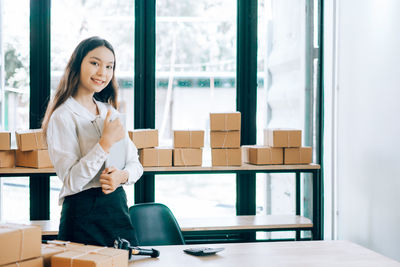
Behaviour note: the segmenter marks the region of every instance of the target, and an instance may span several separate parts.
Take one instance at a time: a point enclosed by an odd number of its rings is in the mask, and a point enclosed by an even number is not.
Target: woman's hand
[[[124,128],[122,124],[118,118],[110,122],[111,110],[109,109],[106,116],[103,126],[102,135],[100,139],[99,143],[106,152],[108,153],[113,144],[119,141],[124,138],[125,134],[125,132]]]
[[[104,194],[108,194],[113,192],[117,189],[119,185],[126,182],[128,178],[129,174],[128,172],[124,170],[120,170],[114,167],[109,167],[102,171],[101,175],[100,176],[100,183]]]

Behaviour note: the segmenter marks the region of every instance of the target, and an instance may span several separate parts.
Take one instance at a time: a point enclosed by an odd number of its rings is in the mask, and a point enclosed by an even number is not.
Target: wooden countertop
[[[258,267],[309,267],[313,266],[334,267],[342,266],[349,267],[399,267],[400,263],[375,252],[353,243],[346,241],[299,241],[295,242],[268,242],[248,243],[214,244],[207,245],[207,247],[222,247],[226,249],[214,255],[210,256],[201,257],[189,255],[183,252],[183,249],[191,247],[203,247],[206,245],[159,246],[154,248],[160,251],[160,258],[151,258],[147,256],[136,256],[129,264],[129,266],[140,267],[155,267],[159,266],[190,267],[204,266],[211,267],[241,267],[245,266]]]
[[[199,166],[177,167],[144,167],[144,172],[150,172],[154,173],[159,172],[195,172],[199,171],[212,172],[235,171],[247,171],[284,170],[313,170],[320,169],[320,165],[316,164],[296,165],[258,165],[244,164],[241,166]],[[55,170],[52,168],[45,168],[41,169],[20,167],[16,167],[14,168],[0,168],[0,176],[3,174],[19,174],[23,175],[34,174],[55,174]]]

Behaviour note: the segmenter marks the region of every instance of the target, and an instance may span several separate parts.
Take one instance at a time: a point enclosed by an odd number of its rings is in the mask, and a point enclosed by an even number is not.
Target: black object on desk
[[[204,256],[213,255],[225,249],[223,248],[217,248],[199,247],[192,247],[194,248],[189,248],[182,250],[186,253],[191,255],[200,256]]]
[[[129,259],[131,259],[131,256],[134,255],[139,255],[150,256],[153,258],[157,258],[160,254],[161,253],[157,250],[153,249],[145,249],[137,247],[134,247],[130,245],[130,242],[125,239],[118,237],[114,242],[114,248],[120,249],[124,249],[129,251]]]

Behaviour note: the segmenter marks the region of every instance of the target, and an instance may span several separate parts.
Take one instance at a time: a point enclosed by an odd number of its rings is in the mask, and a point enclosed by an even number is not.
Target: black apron
[[[116,238],[119,237],[128,240],[132,245],[137,246],[137,240],[135,230],[131,222],[128,211],[126,194],[121,185],[113,192],[109,194],[104,194],[100,188],[92,188],[70,196],[65,197],[62,208],[58,238],[59,240],[68,241],[92,245],[105,246],[112,247]]]

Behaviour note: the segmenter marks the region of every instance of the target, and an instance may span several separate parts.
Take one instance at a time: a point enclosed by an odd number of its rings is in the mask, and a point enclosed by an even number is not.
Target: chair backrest
[[[139,246],[173,245],[181,245],[185,244],[181,230],[173,214],[169,208],[163,204],[157,203],[143,203],[131,206],[129,210],[131,221],[136,231]]]

